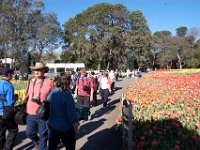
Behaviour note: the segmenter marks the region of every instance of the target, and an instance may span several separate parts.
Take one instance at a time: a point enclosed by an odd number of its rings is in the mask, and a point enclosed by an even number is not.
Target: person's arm
[[[93,101],[93,94],[94,90],[95,89],[91,88],[90,95],[90,101]]]
[[[24,102],[27,102],[29,98],[29,95],[27,94],[25,95],[24,95],[22,99],[23,99]]]
[[[10,106],[14,104],[16,101],[14,93],[14,87],[10,84],[9,83],[6,87],[6,102],[3,103],[7,103],[6,106]]]
[[[65,104],[66,102],[66,111],[67,109],[66,113],[67,111],[66,117],[67,115],[68,119],[72,125],[74,129],[76,132],[77,134],[79,122],[75,106],[75,103],[73,98],[71,94],[72,93],[64,93],[67,95],[63,95],[66,97]]]
[[[102,81],[101,83],[102,79],[102,77],[100,77],[98,81],[99,83],[99,89],[101,89],[102,85]]]
[[[76,83],[76,87],[74,93],[76,95],[78,95],[78,88],[79,82],[79,78],[77,78]]]
[[[79,132],[79,123],[75,123],[72,125],[74,129],[76,134],[80,133]]]
[[[90,89],[91,87],[90,94],[90,101],[93,101],[93,97],[94,89],[94,83],[92,77],[90,80]]]
[[[110,93],[112,92],[111,87],[111,83],[112,83],[110,78],[108,76],[108,83],[109,85],[108,89]]]
[[[28,95],[29,91],[29,88],[31,80],[32,79],[29,79],[27,85],[26,92],[22,99],[23,99],[24,102],[27,102],[29,98],[29,93]]]

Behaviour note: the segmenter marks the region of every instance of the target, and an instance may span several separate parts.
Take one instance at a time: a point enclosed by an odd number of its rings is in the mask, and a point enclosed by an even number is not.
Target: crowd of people
[[[26,110],[27,114],[26,123],[26,134],[28,138],[32,141],[35,150],[55,150],[61,140],[63,144],[67,150],[75,150],[76,135],[79,131],[79,120],[76,111],[75,104],[81,105],[89,108],[89,120],[92,120],[90,109],[91,106],[98,106],[97,96],[97,92],[99,91],[103,107],[107,107],[108,98],[112,91],[115,85],[116,80],[118,80],[118,74],[112,70],[110,72],[106,71],[103,71],[97,75],[93,72],[87,73],[86,69],[82,69],[78,72],[71,71],[67,73],[61,73],[52,80],[45,77],[45,74],[50,70],[43,63],[37,62],[34,67],[31,67],[31,69],[34,73],[34,75],[29,81],[27,85],[26,94],[23,99],[26,103]],[[10,107],[14,112],[14,105],[17,100],[17,96],[14,93],[14,88],[10,80],[12,80],[14,72],[11,68],[5,68],[1,70],[2,78],[0,82],[0,149],[5,150],[9,150],[13,149],[15,139],[18,132],[18,127],[15,121],[14,117],[14,113],[8,118],[4,118],[4,107]],[[38,109],[43,101],[50,101],[50,110],[49,119],[46,121],[39,118],[36,114],[37,109]],[[6,130],[8,130],[8,134],[6,138]],[[74,97],[78,98],[75,103]]]

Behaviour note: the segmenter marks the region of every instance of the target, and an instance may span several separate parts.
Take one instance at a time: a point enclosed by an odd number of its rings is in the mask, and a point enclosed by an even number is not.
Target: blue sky
[[[99,3],[122,4],[127,7],[128,10],[131,11],[138,10],[138,9],[142,11],[146,19],[150,29],[153,34],[155,31],[168,30],[174,35],[176,34],[176,28],[180,27],[181,26],[185,26],[189,29],[195,27],[199,28],[200,30],[200,0],[43,0],[43,1],[45,5],[45,11],[48,12],[53,12],[57,14],[58,19],[61,24],[64,24],[69,18],[73,18],[74,17],[79,13],[87,9],[87,8]]]

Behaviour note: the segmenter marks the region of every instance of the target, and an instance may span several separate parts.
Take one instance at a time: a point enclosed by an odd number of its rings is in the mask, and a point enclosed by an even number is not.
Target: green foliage
[[[27,85],[27,81],[21,80],[18,81],[12,80],[12,83],[15,89],[16,90],[20,90],[18,91],[22,90],[25,90]]]
[[[61,35],[61,31],[59,23],[58,23],[56,15],[52,13],[43,13],[44,7],[44,3],[40,0],[19,0],[15,1],[11,0],[7,0],[5,1],[1,1],[0,5],[1,9],[1,14],[0,23],[1,21],[0,31],[2,36],[0,36],[0,41],[3,41],[0,47],[0,51],[3,57],[10,57],[14,59],[16,63],[13,65],[20,65],[23,52],[31,51],[35,54],[37,51],[37,56],[34,61],[38,61],[41,57],[44,52],[51,51],[55,49],[60,45]],[[18,68],[20,66],[15,66]]]
[[[185,37],[187,33],[187,27],[182,27],[184,26],[177,28],[176,31],[177,36],[181,37]]]
[[[147,54],[150,49],[149,48],[151,36],[151,33],[149,28],[147,24],[147,22],[143,14],[140,10],[135,10],[137,11],[133,11],[130,15],[131,23],[131,27],[132,31],[130,36],[131,37],[127,39],[126,43],[127,47],[133,51],[136,59],[139,66],[139,67],[143,69],[143,67],[147,65],[148,57],[147,59]]]
[[[62,60],[66,60],[81,61],[86,63],[89,68],[97,68],[97,66],[107,66],[108,69],[113,68],[118,68],[120,63],[115,59],[118,59],[113,56],[121,56],[122,52],[124,48],[120,47],[124,45],[123,43],[124,41],[122,35],[123,33],[118,32],[121,30],[124,31],[126,30],[126,25],[128,22],[128,13],[127,8],[120,4],[114,5],[103,3],[102,4],[98,4],[91,7],[79,14],[72,19],[65,23],[64,28],[65,26],[64,38],[66,45],[72,45],[69,49],[62,54]],[[65,58],[69,56],[71,58]],[[111,62],[117,62],[116,64]]]
[[[166,31],[158,31],[153,34],[155,36],[160,37],[158,38],[163,38],[169,36],[173,35],[172,34],[170,31],[164,30]]]
[[[199,41],[195,42],[197,43],[197,45],[194,50],[194,59],[195,65],[193,66],[197,66],[200,67],[200,42]]]
[[[59,47],[62,43],[63,49],[61,56],[61,62],[81,62],[85,63],[88,68],[100,69],[126,69],[132,60],[133,66],[131,69],[140,67],[142,70],[148,67],[155,68],[171,68],[194,67],[200,67],[199,41],[195,41],[195,36],[198,31],[194,29],[187,33],[187,27],[182,26],[176,29],[177,33],[177,37],[172,37],[171,32],[166,30],[156,32],[152,35],[146,20],[141,10],[137,10],[130,12],[126,7],[121,4],[116,4],[116,5],[105,3],[97,4],[89,8],[78,14],[73,18],[69,19],[64,25],[64,30],[63,32],[57,19],[56,13],[44,13],[44,5],[42,0],[20,0],[14,1],[12,0],[0,1],[0,8],[1,12],[0,19],[0,42],[0,58],[11,57],[15,59],[15,67],[19,68],[21,63],[22,52],[29,52],[33,61],[55,62],[53,61],[58,58],[52,52]],[[126,50],[130,50],[134,57],[129,60],[126,51]]]

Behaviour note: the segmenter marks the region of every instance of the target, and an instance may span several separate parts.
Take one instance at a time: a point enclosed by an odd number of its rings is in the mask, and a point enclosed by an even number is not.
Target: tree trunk
[[[182,70],[182,64],[183,63],[179,62],[179,69]]]
[[[111,69],[110,68],[110,62],[112,53],[112,49],[110,47],[109,52],[109,57],[107,66],[107,70]]]
[[[108,61],[107,68],[108,71],[110,67],[110,61]]]
[[[99,61],[98,67],[98,71],[102,70],[101,69],[101,63]]]
[[[182,67],[181,56],[177,53],[178,60],[179,64],[179,68],[181,71]]]

